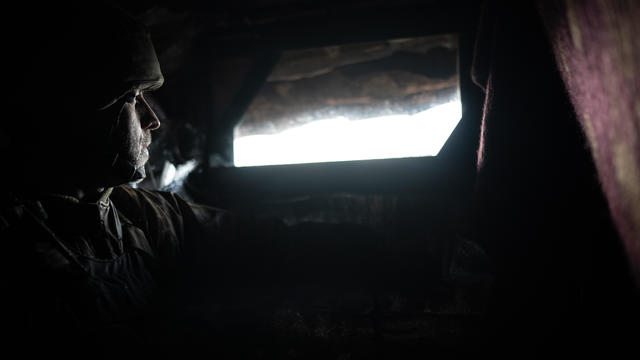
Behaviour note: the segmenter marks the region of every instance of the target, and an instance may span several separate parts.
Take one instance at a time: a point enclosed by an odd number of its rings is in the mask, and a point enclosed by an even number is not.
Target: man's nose
[[[142,129],[147,130],[157,130],[160,126],[160,122],[157,116],[148,103],[140,93],[139,98],[139,104],[145,108],[140,113],[140,121]]]

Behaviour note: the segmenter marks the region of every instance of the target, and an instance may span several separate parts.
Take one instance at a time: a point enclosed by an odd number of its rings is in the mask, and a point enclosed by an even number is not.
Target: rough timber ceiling
[[[371,1],[353,0],[238,0],[231,1],[162,0],[146,0],[134,2],[117,1],[121,6],[138,17],[149,26],[165,72],[171,73],[172,69],[181,66],[184,56],[195,46],[205,46],[204,50],[215,48],[217,52],[242,52],[256,47],[295,48],[321,46],[443,33],[457,32],[466,26],[470,17],[475,15],[479,2],[455,0],[444,1],[424,0],[375,0]]]
[[[122,7],[143,18],[151,25],[179,20],[196,24],[214,36],[246,36],[247,32],[257,30],[263,34],[279,30],[311,30],[316,29],[329,37],[333,36],[332,31],[339,31],[350,27],[354,29],[364,26],[367,32],[374,33],[386,24],[390,26],[395,25],[414,26],[419,23],[423,27],[436,29],[443,26],[454,26],[464,23],[464,13],[477,7],[478,2],[455,0],[444,1],[422,0],[375,0],[371,1],[341,0],[248,0],[211,2],[190,0],[176,1],[170,0],[147,0],[133,3],[120,2]],[[341,36],[349,36],[343,32]]]

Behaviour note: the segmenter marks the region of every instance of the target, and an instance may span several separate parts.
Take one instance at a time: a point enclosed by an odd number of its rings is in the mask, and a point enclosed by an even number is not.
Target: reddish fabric
[[[589,142],[603,190],[606,195],[611,213],[626,249],[637,283],[640,283],[640,1],[622,0],[579,1],[575,0],[538,0],[539,9],[547,30],[559,68],[574,107]]]

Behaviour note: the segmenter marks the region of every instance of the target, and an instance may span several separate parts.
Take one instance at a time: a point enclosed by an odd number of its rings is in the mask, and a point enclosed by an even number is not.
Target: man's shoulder
[[[168,192],[158,191],[136,188],[126,185],[121,185],[113,188],[110,199],[116,208],[130,220],[135,223],[140,222],[148,222],[148,217],[150,216],[156,219],[161,218],[174,219],[182,216],[184,208],[184,200],[180,199],[178,195]]]
[[[145,216],[152,208],[154,213],[160,213],[184,216],[185,215],[194,217],[197,221],[206,226],[220,227],[224,223],[230,221],[230,214],[227,210],[208,205],[206,205],[185,200],[177,194],[172,192],[136,188],[126,185],[121,185],[113,189],[111,199],[120,210],[133,217]]]
[[[151,190],[139,188],[134,188],[128,185],[119,185],[121,186],[114,187],[110,196],[111,200],[115,202],[137,203],[139,205],[147,204],[166,205],[170,204],[173,205],[179,200],[179,196],[173,193],[164,191]]]

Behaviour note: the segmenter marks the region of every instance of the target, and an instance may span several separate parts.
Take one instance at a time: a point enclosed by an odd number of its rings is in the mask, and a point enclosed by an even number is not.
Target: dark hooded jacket
[[[180,341],[178,332],[185,326],[179,322],[179,308],[185,304],[180,297],[189,292],[189,279],[202,263],[206,245],[222,235],[225,212],[214,208],[189,203],[173,193],[155,192],[123,186],[107,190],[97,202],[89,203],[67,196],[52,194],[31,198],[13,198],[12,203],[4,208],[0,217],[0,233],[5,250],[2,285],[5,337],[8,343],[29,352],[61,353],[69,357],[86,356],[85,349],[106,357],[126,351],[157,348],[163,343]]]

